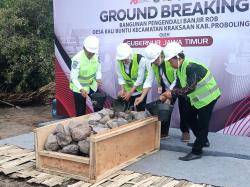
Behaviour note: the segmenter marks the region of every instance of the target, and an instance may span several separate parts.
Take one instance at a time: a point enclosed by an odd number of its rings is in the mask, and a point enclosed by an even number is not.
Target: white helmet
[[[118,60],[122,60],[129,59],[132,54],[132,48],[126,43],[123,43],[119,44],[117,48],[116,59]]]
[[[99,47],[99,39],[95,36],[91,35],[87,37],[84,39],[83,45],[88,52],[93,53],[98,53]]]
[[[162,50],[161,46],[157,44],[152,43],[148,45],[145,49],[145,56],[147,60],[151,63],[153,63],[160,55]]]
[[[180,53],[183,52],[183,48],[182,47],[179,43],[175,42],[170,42],[172,43],[168,43],[163,50],[165,56],[165,60],[168,60],[176,56]]]

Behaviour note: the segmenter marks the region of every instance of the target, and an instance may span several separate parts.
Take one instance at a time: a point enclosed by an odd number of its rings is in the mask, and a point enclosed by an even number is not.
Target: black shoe
[[[210,142],[206,142],[204,146],[205,147],[210,147]],[[187,143],[187,146],[193,147],[194,143]]]
[[[179,160],[185,161],[196,160],[194,159],[199,159],[203,156],[195,154],[194,154],[192,152],[188,153],[186,156],[182,157],[179,157]]]
[[[169,135],[164,133],[161,134],[161,139],[168,139],[169,137]]]

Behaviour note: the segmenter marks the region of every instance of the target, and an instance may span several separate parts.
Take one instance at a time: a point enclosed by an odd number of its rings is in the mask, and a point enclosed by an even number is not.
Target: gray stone
[[[148,114],[144,111],[137,112],[133,111],[131,112],[133,116],[133,117],[135,120],[139,120],[144,119],[148,117]]]
[[[60,146],[64,146],[68,145],[72,142],[72,138],[71,138],[70,134],[68,135],[61,133],[57,133],[56,135],[57,141]]]
[[[98,122],[100,121],[90,120],[88,122],[89,125],[93,125],[94,126],[100,123]]]
[[[99,121],[102,117],[101,115],[97,113],[93,113],[93,115],[92,113],[88,119],[88,121],[93,121],[91,120],[95,121]]]
[[[81,140],[83,141],[79,141],[78,144],[80,151],[81,152],[85,154],[89,154],[90,145],[89,141],[85,140]]]
[[[60,147],[57,141],[56,135],[52,134],[50,134],[47,139],[46,143],[45,144],[45,149],[51,151],[56,151],[60,149]]]
[[[104,117],[98,121],[103,124],[104,124],[111,119],[109,115],[104,115],[106,116],[102,116]]]
[[[84,124],[79,124],[73,128],[70,128],[71,135],[73,140],[76,141],[80,141],[85,139],[90,136],[91,132],[91,128],[88,125]]]
[[[55,131],[54,129],[54,134],[61,133],[65,134],[64,133],[64,126],[63,125],[59,123],[60,124],[57,124]]]
[[[122,118],[118,118],[116,121],[118,126],[122,126],[123,125],[128,124],[128,121]]]
[[[64,126],[60,124],[58,124],[55,131],[56,133],[57,131],[56,135],[57,141],[60,146],[64,146],[69,145],[72,141],[71,135],[69,130],[69,126],[68,125],[64,125]]]
[[[109,121],[105,123],[105,127],[106,126],[111,129],[117,127],[118,127],[117,119],[113,119],[109,120]]]
[[[64,147],[63,148],[61,151],[63,153],[71,154],[76,155],[79,153],[79,146],[75,144],[70,144]]]
[[[113,111],[111,109],[105,108],[103,109],[99,111],[98,110],[98,114],[103,115],[101,116],[105,116],[113,113]]]
[[[93,127],[93,129],[94,133],[98,133],[103,132],[109,130],[109,128],[105,128],[104,124],[102,127],[98,126],[100,127],[97,126]]]

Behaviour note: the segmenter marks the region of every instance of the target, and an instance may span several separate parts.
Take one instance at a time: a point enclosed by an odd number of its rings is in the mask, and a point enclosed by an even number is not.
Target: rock
[[[88,125],[84,124],[79,124],[73,128],[70,128],[71,136],[74,141],[80,141],[85,139],[90,136],[91,132],[91,128]]]
[[[54,129],[54,134],[60,133],[64,133],[64,125],[61,124],[57,124],[55,131]]]
[[[79,152],[79,146],[76,144],[70,144],[64,147],[63,148],[61,151],[63,153],[72,154],[77,155]]]
[[[45,149],[51,151],[56,151],[60,149],[60,147],[57,141],[56,135],[52,134],[50,134],[47,139],[46,143],[45,144]]]
[[[58,124],[55,131],[58,144],[62,147],[68,145],[72,142],[71,133],[70,135],[69,127],[68,125],[64,125]]]
[[[105,126],[111,129],[117,127],[118,127],[117,120],[118,119],[112,119],[108,121],[105,123]]]
[[[99,121],[91,120],[87,122],[89,123],[87,124],[91,125],[95,126],[95,125],[99,124]]]
[[[124,125],[129,123],[128,122],[128,121],[122,118],[118,118],[116,121],[118,126]]]
[[[134,119],[137,120],[139,120],[144,119],[148,117],[148,114],[144,111],[137,112],[133,111],[130,113],[132,114]]]
[[[93,131],[98,134],[98,133],[109,130],[109,128],[105,128],[104,124],[102,127],[98,127],[98,126],[93,127]]]
[[[118,115],[118,117],[123,118],[128,121],[132,121],[133,119],[133,115],[130,113],[123,112],[119,112]]]
[[[69,145],[72,141],[72,139],[70,135],[68,135],[61,133],[57,133],[56,135],[57,141],[60,146],[64,146]]]
[[[100,123],[104,124],[111,119],[109,115],[105,115],[102,119],[99,120]]]
[[[79,141],[78,144],[80,151],[81,152],[85,154],[89,154],[90,145],[89,141],[85,140],[81,140],[83,141]]]
[[[113,111],[111,109],[105,108],[103,109],[99,111],[98,110],[98,114],[102,115],[102,117],[113,113]]]
[[[93,115],[92,113],[88,119],[88,121],[93,121],[91,120],[95,121],[98,121],[103,117],[98,113],[93,113]]]
[[[70,133],[71,131],[71,129],[74,128],[80,124],[83,124],[81,123],[85,124],[87,122],[83,122],[73,121],[74,120],[70,121],[68,126],[69,128]]]

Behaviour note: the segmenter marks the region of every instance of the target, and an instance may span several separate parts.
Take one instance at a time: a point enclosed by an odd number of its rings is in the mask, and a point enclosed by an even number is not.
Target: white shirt
[[[151,64],[148,60],[146,63],[146,67],[148,72],[148,75],[144,83],[143,88],[150,88],[152,87],[153,81],[155,77],[152,66],[152,62]],[[164,73],[163,72],[162,68],[158,68],[160,69],[160,74],[163,80],[164,86],[165,84],[165,89],[173,89],[174,85],[175,87],[176,79],[176,72],[175,75],[175,79],[171,85],[169,83]]]
[[[71,67],[70,78],[73,83],[79,90],[83,88],[78,80],[80,67],[80,63],[79,60],[74,60],[77,59],[77,56],[72,62]],[[98,67],[96,75],[96,79],[102,79],[101,66],[98,59]],[[95,55],[91,58],[98,58]],[[80,53],[76,54],[79,55],[80,55]]]
[[[139,86],[143,84],[144,76],[146,68],[146,62],[147,62],[145,58],[143,56],[140,60],[138,70],[138,75],[136,80],[134,84],[134,86]],[[118,83],[119,85],[123,85],[126,84],[126,83],[122,75],[120,70],[119,65],[120,64],[116,63],[116,69],[118,77]],[[126,73],[129,74],[130,68],[130,64],[133,62],[131,61],[130,63],[126,64],[124,64],[125,70]],[[135,92],[131,95],[134,96],[140,94],[140,92]]]

